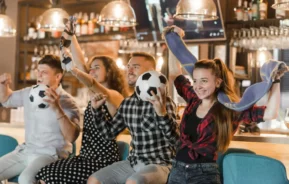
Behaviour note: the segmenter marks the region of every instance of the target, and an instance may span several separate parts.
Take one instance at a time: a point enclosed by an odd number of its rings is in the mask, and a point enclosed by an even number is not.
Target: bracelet
[[[272,82],[273,84],[276,83],[280,83],[282,81],[279,79],[277,79]]]
[[[64,113],[63,115],[56,119],[59,120],[66,116]]]

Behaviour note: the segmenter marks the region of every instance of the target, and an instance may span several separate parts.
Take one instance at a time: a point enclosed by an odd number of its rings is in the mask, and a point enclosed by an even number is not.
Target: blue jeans
[[[168,183],[169,184],[221,184],[220,179],[220,174],[218,169],[218,165],[215,163],[203,163],[187,164],[179,161],[173,160],[172,163],[172,169],[169,176]]]

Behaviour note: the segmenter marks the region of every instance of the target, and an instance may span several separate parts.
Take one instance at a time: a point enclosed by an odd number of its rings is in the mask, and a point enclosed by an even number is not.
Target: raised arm
[[[98,82],[91,76],[85,72],[84,72],[76,67],[72,67],[71,72],[79,81],[89,88],[92,92],[97,93],[101,93],[106,96],[106,100],[110,103],[116,107],[118,107],[124,98],[123,97],[120,93],[114,90],[109,89],[104,86]],[[61,53],[61,57],[70,57],[72,58],[70,53],[68,52],[67,48],[62,48]]]
[[[74,62],[74,63],[78,69],[82,71],[87,73],[88,72],[88,68],[86,68],[85,63],[85,59],[80,46],[75,35],[74,34],[71,38],[71,47],[70,45],[72,55]]]
[[[3,73],[5,74],[0,75],[0,103],[3,103],[7,101],[9,97],[12,93],[12,91],[9,86],[11,82],[11,75],[7,73]]]
[[[268,100],[266,105],[266,109],[265,110],[263,119],[266,121],[267,120],[269,120],[277,118],[280,106],[280,78],[289,70],[287,65],[287,67],[277,73],[275,78],[275,82],[273,82],[271,89],[269,93]]]

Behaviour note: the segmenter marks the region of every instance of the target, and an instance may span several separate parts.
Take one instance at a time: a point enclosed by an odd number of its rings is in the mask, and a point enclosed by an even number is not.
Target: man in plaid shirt
[[[122,131],[126,128],[129,128],[132,138],[131,145],[132,149],[127,160],[118,162],[104,168],[90,176],[87,184],[102,184],[125,183],[129,184],[136,183],[158,183],[156,184],[166,183],[171,166],[171,160],[175,155],[175,144],[179,137],[178,130],[178,126],[176,122],[175,105],[171,98],[164,95],[161,99],[154,94],[155,100],[149,102],[140,100],[135,93],[133,95],[123,101],[111,122],[105,121],[102,114],[103,113],[95,114],[95,117],[100,121],[97,125],[101,133],[108,139],[114,139]],[[143,73],[151,70],[155,70],[156,63],[154,58],[150,55],[142,52],[133,53],[128,65],[128,69],[127,73],[128,83],[132,88],[135,84],[139,76]],[[106,100],[104,98],[95,103],[101,104]]]

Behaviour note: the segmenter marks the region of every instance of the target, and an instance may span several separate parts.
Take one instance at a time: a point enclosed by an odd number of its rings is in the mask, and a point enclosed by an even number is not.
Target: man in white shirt
[[[44,93],[49,98],[45,100],[49,105],[47,109],[34,108],[30,101],[29,96],[32,87],[28,87],[17,91],[13,91],[8,87],[11,82],[11,76],[5,73],[0,76],[0,102],[5,107],[24,107],[25,137],[25,143],[19,146],[12,152],[0,158],[0,182],[20,174],[19,179],[19,184],[31,184],[35,183],[35,176],[40,169],[50,163],[55,161],[60,157],[67,157],[69,153],[65,148],[69,147],[76,139],[78,137],[80,129],[78,124],[80,116],[77,106],[71,95],[64,91],[60,83],[63,76],[63,71],[59,57],[52,55],[46,55],[38,62],[37,84],[43,84],[50,87]]]

